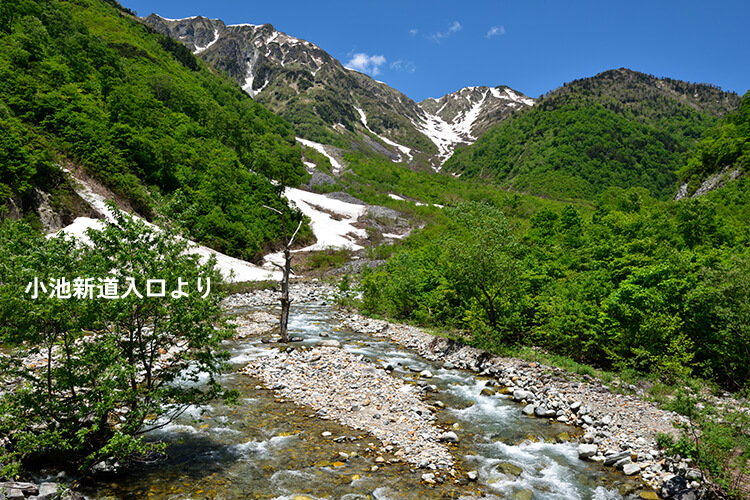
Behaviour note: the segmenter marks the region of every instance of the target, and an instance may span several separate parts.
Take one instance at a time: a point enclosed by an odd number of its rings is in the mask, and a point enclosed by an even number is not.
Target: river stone
[[[534,415],[535,408],[533,404],[529,404],[522,409],[523,413],[527,415]]]
[[[587,459],[595,455],[598,450],[598,446],[594,444],[580,444],[578,447],[579,458],[583,459]]]
[[[503,474],[507,476],[516,477],[520,476],[524,470],[522,468],[511,463],[503,462],[497,464],[495,468],[496,471]]]
[[[451,362],[447,362],[443,364],[443,368],[447,369],[451,369],[455,368],[455,365]]]
[[[482,389],[480,393],[483,396],[491,396],[495,395],[495,391],[494,391],[491,389],[486,387]]]
[[[538,417],[543,418],[552,417],[556,416],[556,412],[553,410],[549,410],[542,406],[540,406],[535,408],[535,410],[534,414]]]
[[[534,496],[533,491],[529,489],[523,489],[513,494],[512,498],[515,500],[533,500]]]
[[[450,431],[443,433],[439,438],[439,442],[458,443],[459,439],[456,433],[451,431]]]
[[[623,468],[623,473],[628,476],[634,475],[640,472],[640,467],[638,464],[630,463],[629,464],[625,464]]]
[[[622,470],[624,466],[632,463],[632,460],[630,456],[627,457],[622,459],[618,461],[614,464],[614,468],[618,470]]]
[[[36,495],[38,492],[38,487],[35,483],[23,482],[12,481],[10,482],[0,482],[0,491],[4,490],[2,489],[9,490],[14,489],[19,490],[23,493],[30,495]]]
[[[576,401],[570,405],[570,410],[576,413],[577,413],[580,408],[582,403],[580,401]]]
[[[468,478],[472,481],[476,481],[478,477],[478,472],[475,470],[471,471],[470,470],[467,474]]]
[[[53,482],[43,482],[39,487],[38,500],[51,500],[56,496],[57,492],[57,484]]]
[[[702,479],[702,475],[699,469],[689,469],[686,471],[685,478],[689,481],[699,481]]]
[[[662,497],[671,499],[675,497],[684,490],[688,490],[688,480],[683,477],[679,476],[674,476],[663,482],[661,488],[660,493]]]
[[[319,347],[341,348],[341,344],[338,340],[332,339],[326,339],[328,340],[323,340],[318,342],[317,345]]]
[[[659,500],[659,497],[657,493],[653,491],[641,491],[639,496],[641,499],[650,500]]]
[[[15,488],[2,488],[0,491],[1,498],[8,499],[21,499],[25,498],[23,491]]]
[[[428,370],[424,370],[420,372],[420,377],[425,378],[432,378],[433,376],[433,374]]]
[[[523,390],[515,390],[513,393],[513,399],[517,401],[520,401],[525,400],[530,401],[534,398],[534,394],[532,392]]]
[[[631,455],[629,451],[622,452],[608,453],[605,455],[604,466],[611,466],[617,463],[626,458],[629,459]]]
[[[635,490],[636,488],[634,484],[628,483],[624,483],[619,486],[618,490],[619,494],[623,497],[627,497],[632,494]]]

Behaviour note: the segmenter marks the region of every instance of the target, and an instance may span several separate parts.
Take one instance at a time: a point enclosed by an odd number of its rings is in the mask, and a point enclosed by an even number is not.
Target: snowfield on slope
[[[364,205],[355,204],[329,198],[323,195],[309,192],[294,188],[286,188],[285,193],[286,198],[291,202],[311,220],[311,227],[317,239],[317,243],[293,252],[303,252],[324,250],[328,248],[359,250],[364,247],[356,244],[356,240],[367,236],[366,231],[353,226],[365,212],[366,208]],[[284,263],[283,252],[278,252],[264,256],[267,263],[263,265],[269,269]],[[287,230],[292,232],[295,227]]]
[[[191,245],[190,253],[200,255],[202,263],[212,255],[216,257],[217,267],[227,282],[259,281],[271,279],[280,281],[282,277],[281,271],[273,271],[227,255],[196,243],[189,241]],[[78,217],[69,225],[47,236],[49,237],[64,234],[72,236],[87,244],[91,243],[86,234],[87,229],[100,230],[105,226],[102,220],[85,217]],[[74,182],[77,193],[94,208],[104,215],[107,220],[114,220],[111,210],[106,206],[104,197],[93,192],[90,186],[86,185],[76,178]],[[157,228],[153,224],[143,221],[152,228]]]
[[[365,206],[332,199],[322,195],[288,187],[285,192],[285,197],[311,219],[311,227],[317,239],[317,243],[296,251],[308,251],[323,250],[327,248],[348,248],[356,251],[364,247],[356,244],[357,239],[366,237],[366,231],[353,226],[366,210]],[[283,253],[270,254],[265,257],[266,263],[261,267],[230,256],[190,241],[191,247],[190,252],[201,256],[203,262],[212,255],[216,257],[218,268],[226,280],[230,282],[257,281],[272,279],[278,281],[282,280],[282,273],[273,266],[272,262],[283,263]],[[103,220],[86,217],[77,217],[73,223],[48,236],[67,234],[88,244],[89,240],[86,234],[87,229],[101,230],[104,226]],[[94,192],[90,186],[75,178],[74,184],[79,195],[108,220],[114,220],[113,214],[107,205],[105,197]],[[151,228],[157,227],[144,221]]]
[[[326,156],[330,161],[332,166],[333,174],[338,175],[343,171],[345,167],[327,150],[325,145],[321,144],[308,140],[297,137],[296,141],[303,145],[314,149]]]

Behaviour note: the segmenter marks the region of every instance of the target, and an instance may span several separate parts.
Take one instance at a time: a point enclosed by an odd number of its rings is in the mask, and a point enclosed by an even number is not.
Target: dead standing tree
[[[292,272],[291,265],[291,247],[296,236],[302,225],[302,220],[299,224],[292,236],[288,240],[285,220],[285,216],[283,212],[269,206],[263,205],[266,208],[275,212],[281,216],[282,230],[285,244],[284,253],[285,262],[283,266],[276,263],[272,263],[281,269],[283,273],[281,303],[280,334],[281,334],[280,342],[286,343],[290,342],[287,325],[288,323],[290,307],[292,301],[289,297],[289,277]]]

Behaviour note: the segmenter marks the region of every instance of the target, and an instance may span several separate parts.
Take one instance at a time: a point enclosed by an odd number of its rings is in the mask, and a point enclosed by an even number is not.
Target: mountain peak
[[[180,41],[197,55],[214,66],[225,71],[251,96],[294,125],[299,137],[347,150],[354,149],[383,154],[395,161],[406,161],[414,168],[430,168],[438,171],[458,144],[469,144],[490,127],[516,111],[533,104],[534,100],[507,87],[469,87],[436,99],[429,99],[418,104],[401,93],[363,73],[345,67],[318,46],[276,30],[272,25],[239,24],[226,26],[223,22],[199,17],[171,21],[153,14],[142,20],[158,31]]]

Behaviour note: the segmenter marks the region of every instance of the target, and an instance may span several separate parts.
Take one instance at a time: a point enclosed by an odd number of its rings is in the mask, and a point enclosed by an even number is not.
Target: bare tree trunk
[[[280,342],[286,343],[290,342],[288,331],[288,325],[289,313],[292,300],[289,297],[289,277],[292,272],[291,263],[292,256],[291,252],[291,248],[295,237],[302,225],[301,221],[291,238],[287,240],[287,234],[284,213],[276,209],[264,205],[264,207],[277,213],[281,216],[282,228],[285,244],[284,252],[285,262],[283,267],[273,263],[282,270],[283,274],[282,285],[281,306],[280,329]]]
[[[292,300],[289,297],[289,277],[291,270],[291,254],[289,245],[287,245],[284,250],[285,262],[283,273],[281,303],[280,331],[281,337],[280,342],[287,343],[290,341],[287,328],[290,308]]]

